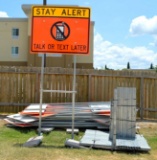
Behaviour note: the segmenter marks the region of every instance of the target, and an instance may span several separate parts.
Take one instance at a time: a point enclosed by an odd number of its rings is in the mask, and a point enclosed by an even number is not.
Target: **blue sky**
[[[93,0],[60,0],[56,1],[52,0],[47,0],[47,5],[58,4],[72,5],[87,6],[91,8],[91,20],[95,21],[94,34],[94,68],[103,68],[106,64],[108,68],[117,69],[121,69],[126,68],[128,61],[132,69],[145,69],[149,68],[152,62],[155,67],[157,64],[157,4],[157,0]],[[10,0],[1,1],[0,8],[0,17],[26,17],[21,8],[21,4],[42,4],[44,0],[16,0],[12,1]]]

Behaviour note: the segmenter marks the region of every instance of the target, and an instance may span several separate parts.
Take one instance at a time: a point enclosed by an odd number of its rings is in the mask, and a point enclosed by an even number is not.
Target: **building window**
[[[12,47],[12,53],[11,51],[12,55],[13,56],[18,56],[19,52],[19,47]]]
[[[13,28],[12,31],[12,37],[14,38],[18,38],[19,36],[19,29],[17,28]]]

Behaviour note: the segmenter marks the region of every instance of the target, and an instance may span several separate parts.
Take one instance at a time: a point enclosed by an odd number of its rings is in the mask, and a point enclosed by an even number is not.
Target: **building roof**
[[[0,22],[9,22],[7,21],[12,22],[23,22],[28,21],[28,18],[11,18],[3,17],[5,18],[0,18]]]

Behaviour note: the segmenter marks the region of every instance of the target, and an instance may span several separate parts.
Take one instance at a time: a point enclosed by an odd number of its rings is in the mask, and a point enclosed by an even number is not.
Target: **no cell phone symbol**
[[[62,21],[57,21],[59,22],[54,23],[51,28],[50,30],[51,34],[51,35],[55,40],[59,41],[63,41],[67,39],[69,37],[70,33],[70,28],[67,23],[66,23]]]

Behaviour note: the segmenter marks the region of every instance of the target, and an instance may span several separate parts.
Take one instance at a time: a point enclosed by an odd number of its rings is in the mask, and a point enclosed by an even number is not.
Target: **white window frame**
[[[19,54],[19,47],[17,46],[13,46],[11,49],[11,55],[14,56],[18,56]]]
[[[12,28],[12,37],[13,39],[17,39],[19,36],[19,28]]]

